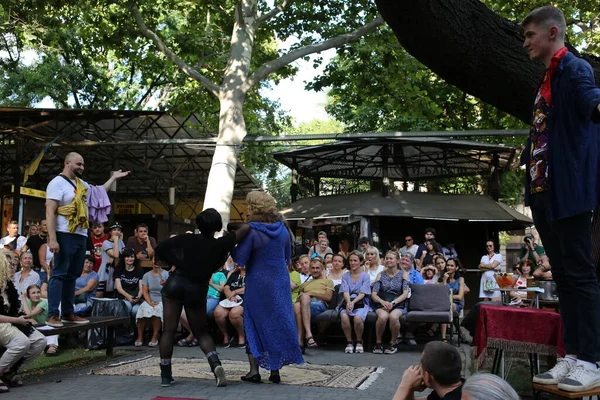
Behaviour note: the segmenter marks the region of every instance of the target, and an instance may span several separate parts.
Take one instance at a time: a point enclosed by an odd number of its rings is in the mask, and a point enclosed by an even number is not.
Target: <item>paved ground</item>
[[[83,369],[65,371],[58,374],[42,376],[38,381],[27,380],[25,387],[12,389],[10,393],[2,394],[2,399],[87,400],[101,399],[106,400],[134,399],[149,400],[157,396],[209,399],[259,400],[288,399],[316,400],[321,399],[342,399],[346,400],[363,399],[391,399],[399,383],[403,372],[409,365],[418,363],[423,346],[412,348],[405,346],[395,355],[375,355],[370,353],[346,355],[341,348],[308,350],[305,361],[312,364],[366,366],[384,367],[384,371],[371,386],[364,390],[296,386],[292,385],[252,384],[239,381],[233,382],[227,388],[216,388],[213,381],[202,379],[179,379],[171,388],[160,388],[160,377],[102,376],[89,374],[91,367]],[[221,358],[231,360],[246,360],[245,351],[240,349],[220,349]],[[202,353],[197,348],[175,348],[174,357],[203,357]],[[158,350],[149,350],[149,354],[158,355]],[[141,354],[136,354],[133,358],[139,358]],[[95,369],[102,365],[94,365]]]

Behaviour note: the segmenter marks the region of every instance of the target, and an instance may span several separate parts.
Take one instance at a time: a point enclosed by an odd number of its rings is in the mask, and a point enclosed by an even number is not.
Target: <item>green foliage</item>
[[[328,89],[329,102],[326,107],[328,113],[346,125],[349,131],[355,132],[378,131],[409,131],[488,129],[522,129],[527,127],[515,118],[492,107],[448,84],[429,70],[403,49],[388,26],[378,31],[338,50],[336,56],[325,69],[324,73],[306,86],[314,90]],[[600,42],[600,19],[597,0],[583,0],[568,2],[563,0],[555,3],[565,11],[569,27],[569,41],[584,51],[598,54]],[[437,180],[423,183],[432,191],[451,193],[484,193],[487,189],[487,179],[478,176]],[[514,21],[521,21],[532,9],[548,3],[540,0],[502,0],[498,1],[484,0],[487,6],[504,17]],[[524,171],[514,170],[503,174],[501,180],[501,199],[510,204],[516,204],[522,201]],[[517,146],[524,145],[524,137],[478,137],[474,140]]]

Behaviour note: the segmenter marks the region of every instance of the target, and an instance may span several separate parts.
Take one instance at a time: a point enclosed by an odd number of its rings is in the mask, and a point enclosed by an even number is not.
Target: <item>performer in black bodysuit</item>
[[[208,282],[212,274],[220,268],[226,260],[228,252],[251,230],[247,224],[229,224],[228,229],[236,228],[235,232],[230,232],[215,240],[214,234],[222,230],[222,220],[220,214],[212,207],[198,214],[196,221],[200,234],[186,234],[173,237],[159,244],[155,250],[156,257],[170,266],[175,266],[175,270],[164,285],[162,290],[163,318],[163,330],[160,347],[161,386],[166,387],[173,383],[171,364],[173,350],[174,336],[183,307],[185,307],[186,315],[193,333],[198,340],[200,348],[205,354],[216,379],[217,387],[227,386],[225,373],[217,354],[214,342],[208,332],[206,317],[206,299],[208,288]]]

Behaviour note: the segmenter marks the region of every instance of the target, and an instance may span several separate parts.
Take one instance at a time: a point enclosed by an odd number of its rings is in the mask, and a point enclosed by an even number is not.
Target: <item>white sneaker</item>
[[[577,365],[570,369],[570,373],[557,384],[559,389],[571,392],[579,392],[591,390],[597,387],[600,387],[600,368],[593,369],[587,368],[583,365]]]
[[[354,348],[352,344],[350,343],[348,343],[345,349],[345,353],[350,354],[354,353]]]
[[[546,385],[554,385],[558,384],[561,379],[565,378],[576,364],[576,362],[565,358],[558,358],[556,364],[553,368],[546,372],[538,374],[533,378],[533,382],[536,383]]]

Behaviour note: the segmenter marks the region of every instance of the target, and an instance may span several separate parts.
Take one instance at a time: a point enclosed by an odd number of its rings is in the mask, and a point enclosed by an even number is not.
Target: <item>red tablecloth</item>
[[[564,349],[562,323],[560,315],[552,311],[535,309],[527,309],[505,306],[483,305],[480,308],[475,337],[476,353],[475,355],[477,366],[481,366],[486,358],[487,348],[492,348],[527,353],[536,353],[542,355],[559,355],[564,358]]]

